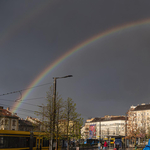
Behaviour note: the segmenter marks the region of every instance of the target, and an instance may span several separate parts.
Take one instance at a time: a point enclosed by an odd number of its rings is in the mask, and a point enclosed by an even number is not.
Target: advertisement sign
[[[96,124],[93,124],[89,126],[89,139],[97,138],[96,137]]]

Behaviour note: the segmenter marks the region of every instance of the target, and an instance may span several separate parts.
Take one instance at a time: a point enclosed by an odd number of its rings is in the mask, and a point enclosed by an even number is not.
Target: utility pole
[[[53,149],[53,144],[55,137],[55,133],[54,135],[55,131],[55,127],[56,123],[55,124],[56,116],[56,80],[59,79],[63,78],[74,77],[71,75],[66,75],[68,76],[58,77],[53,77],[54,80],[53,85],[53,106],[52,104],[53,108],[53,116],[52,120],[53,122],[52,129],[53,127],[52,132],[53,130],[52,137],[52,147]],[[58,140],[57,138],[56,141],[56,150],[57,150]]]
[[[126,111],[125,118],[125,148],[127,148],[127,138],[126,140],[127,134],[127,113]]]
[[[30,131],[30,150],[33,150],[33,131]]]
[[[44,107],[43,105],[43,110],[42,121],[43,125],[42,126],[42,131],[44,131],[44,114],[45,116],[44,111]]]
[[[51,136],[52,140],[51,138],[52,142],[51,140],[52,147],[52,150],[53,150],[53,147],[55,136],[54,132],[55,134],[55,125],[56,111],[56,79],[58,78],[54,77],[53,80],[54,78],[53,87],[53,97],[52,110],[53,114],[52,121],[52,136],[51,134],[52,138]],[[57,147],[57,146],[56,145],[56,147]]]

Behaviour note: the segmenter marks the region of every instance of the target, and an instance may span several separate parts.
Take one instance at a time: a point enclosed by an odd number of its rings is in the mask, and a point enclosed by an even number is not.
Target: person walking
[[[98,150],[100,150],[101,146],[100,140],[98,143]]]
[[[105,140],[103,149],[107,150],[108,145],[106,141]]]
[[[149,138],[148,145],[147,144],[143,150],[150,150],[150,140]]]

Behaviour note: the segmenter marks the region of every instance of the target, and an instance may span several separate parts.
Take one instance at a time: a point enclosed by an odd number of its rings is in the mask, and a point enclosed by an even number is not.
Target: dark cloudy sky
[[[1,70],[0,77],[0,95],[19,90],[26,89],[43,71],[47,67],[60,57],[65,53],[86,40],[91,38],[96,35],[108,30],[130,23],[150,18],[150,0],[117,0],[113,1],[103,0],[70,0],[72,1],[58,0],[49,1],[43,0],[28,0],[24,1],[16,0],[0,0],[0,66]],[[86,119],[90,117],[102,117],[105,115],[124,115],[131,105],[137,105],[143,103],[150,103],[150,23],[122,30],[107,36],[87,45],[77,52],[69,57],[52,70],[38,85],[44,85],[32,89],[32,91],[24,101],[17,111],[18,115],[23,118],[27,116],[35,117],[33,111],[38,109],[37,105],[45,104],[46,93],[53,82],[53,77],[59,77],[72,74],[74,78],[60,79],[57,83],[57,90],[65,101],[70,96],[77,105],[77,111]],[[7,107],[11,107],[16,99],[20,98],[20,93],[16,93],[0,96],[0,105]]]

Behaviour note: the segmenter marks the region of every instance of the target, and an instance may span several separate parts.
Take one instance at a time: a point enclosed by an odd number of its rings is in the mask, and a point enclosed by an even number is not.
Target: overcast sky
[[[73,0],[69,1],[59,0],[48,1],[44,0],[28,0],[24,1],[16,0],[0,0],[0,66],[1,70],[0,77],[0,95],[19,90],[26,89],[45,69],[64,54],[76,46],[98,34],[123,25],[150,18],[150,0],[117,0],[113,1],[103,0]],[[150,22],[142,25],[136,26],[115,32],[97,40],[94,42],[85,46],[80,50],[63,61],[56,67],[42,80],[36,85],[44,85],[32,89],[32,92],[24,100],[21,106],[16,111],[19,116],[23,118],[27,116],[35,117],[33,111],[38,110],[37,105],[45,104],[46,93],[53,82],[53,77],[59,77],[72,74],[72,78],[63,79],[57,80],[57,91],[65,101],[70,96],[77,105],[77,111],[86,119],[92,117],[102,117],[106,115],[124,115],[131,105],[137,105],[143,103],[150,103]],[[4,108],[11,107],[15,103],[14,101],[20,97],[23,92],[0,96],[0,103]]]

